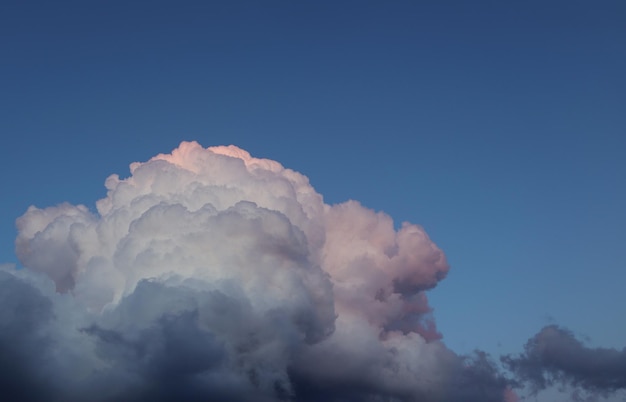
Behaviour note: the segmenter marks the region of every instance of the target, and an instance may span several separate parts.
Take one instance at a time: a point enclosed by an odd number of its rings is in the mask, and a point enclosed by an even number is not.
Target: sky
[[[606,400],[622,398],[625,386],[626,306],[626,212],[626,5],[619,1],[494,2],[488,1],[185,2],[150,1],[10,2],[4,2],[0,13],[1,83],[0,109],[2,207],[0,211],[0,262],[51,275],[59,289],[100,289],[99,309],[109,297],[125,309],[137,297],[132,287],[108,297],[96,274],[82,279],[59,269],[55,255],[66,250],[35,242],[35,228],[45,230],[35,212],[25,215],[31,204],[53,217],[55,205],[85,225],[105,225],[112,217],[95,203],[107,197],[106,177],[132,178],[130,163],[146,162],[145,175],[159,175],[151,158],[190,146],[202,155],[214,155],[205,148],[232,144],[256,158],[268,159],[305,176],[331,212],[307,212],[307,219],[291,216],[287,207],[249,189],[261,185],[249,178],[236,185],[257,206],[282,211],[314,247],[317,230],[358,254],[362,245],[342,243],[340,224],[308,229],[309,222],[334,217],[355,229],[376,210],[391,218],[397,234],[381,229],[392,243],[401,241],[404,221],[420,226],[446,257],[445,279],[417,279],[429,303],[410,299],[422,308],[429,307],[446,349],[462,356],[480,348],[496,360],[508,354],[519,377],[532,376],[533,354],[520,355],[528,339],[556,340],[585,356],[615,353],[617,392]],[[102,340],[113,330],[131,336],[114,319],[101,320],[81,332]],[[352,299],[337,290],[338,334],[345,334]],[[342,258],[339,249],[320,246],[331,260],[307,262],[341,278],[334,264]],[[300,396],[318,372],[302,369],[289,377]],[[588,380],[584,373],[564,370],[580,388],[599,392],[609,386]],[[316,302],[309,313],[318,317],[313,327],[328,332],[330,312]],[[526,400],[570,400],[569,394],[548,390]],[[313,300],[327,286],[305,285]],[[84,270],[91,266],[86,256],[101,256],[86,245]],[[292,177],[289,185],[314,191]],[[69,311],[62,302],[53,301],[55,311]],[[415,267],[416,271],[432,273],[433,265]],[[390,284],[406,279],[401,268]],[[207,184],[223,176],[209,171]],[[22,239],[22,251],[15,253],[18,234]],[[191,203],[186,186],[179,196]],[[378,280],[364,271],[362,281]],[[306,368],[310,354],[297,361]],[[427,339],[425,326],[414,329]],[[196,141],[201,151],[182,141]],[[231,159],[249,160],[237,152]],[[69,342],[65,331],[57,338]],[[314,205],[297,198],[298,205]],[[15,221],[23,215],[21,230]]]

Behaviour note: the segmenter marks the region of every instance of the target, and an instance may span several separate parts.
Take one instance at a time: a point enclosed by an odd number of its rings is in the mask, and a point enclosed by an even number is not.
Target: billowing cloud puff
[[[123,180],[115,174],[106,179],[107,196],[96,203],[97,213],[79,205],[64,204],[43,209],[31,207],[17,222],[16,252],[25,270],[3,269],[0,273],[0,294],[2,298],[0,348],[3,352],[2,370],[18,362],[0,388],[23,394],[22,400],[110,400],[333,401],[504,401],[508,385],[484,354],[462,359],[440,342],[425,292],[445,277],[448,269],[445,257],[420,226],[405,223],[397,231],[390,216],[365,208],[355,201],[328,206],[303,175],[270,160],[255,158],[236,146],[204,148],[195,142],[184,142],[170,154],[160,154],[144,163],[131,163],[131,175]]]

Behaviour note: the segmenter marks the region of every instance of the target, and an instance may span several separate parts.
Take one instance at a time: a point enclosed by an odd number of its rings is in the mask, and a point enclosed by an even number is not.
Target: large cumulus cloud
[[[405,223],[397,231],[390,216],[366,208],[355,201],[327,206],[306,177],[271,160],[257,159],[235,146],[205,148],[194,142],[184,142],[170,154],[161,154],[144,163],[131,163],[131,175],[124,179],[114,174],[106,180],[107,196],[96,203],[97,211],[68,203],[43,209],[32,207],[17,221],[16,251],[25,270],[4,267],[0,273],[2,370],[17,362],[0,384],[3,391],[22,392],[22,400],[177,400],[272,401],[277,400],[396,401],[504,401],[508,385],[484,354],[462,359],[440,342],[425,292],[445,277],[448,269],[445,257],[420,226]]]

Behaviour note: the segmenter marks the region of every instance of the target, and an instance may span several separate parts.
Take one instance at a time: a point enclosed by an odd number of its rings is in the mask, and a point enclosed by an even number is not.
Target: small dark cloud
[[[568,330],[555,325],[551,325],[544,328],[527,342],[523,353],[517,356],[509,355],[502,357],[502,362],[514,373],[521,384],[528,385],[533,394],[552,386],[574,387],[574,398],[581,399],[583,394],[606,396],[619,390],[626,389],[626,349],[619,350],[610,348],[591,348],[586,346]]]

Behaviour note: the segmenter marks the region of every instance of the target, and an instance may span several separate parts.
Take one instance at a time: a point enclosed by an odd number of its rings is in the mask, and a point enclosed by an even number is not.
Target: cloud
[[[626,389],[626,349],[594,348],[587,347],[569,331],[556,325],[551,325],[544,328],[526,343],[524,353],[516,356],[510,355],[504,356],[502,360],[521,382],[530,386],[534,393],[554,385],[573,386],[576,398],[582,398],[585,393],[590,395],[605,396],[617,391]]]
[[[397,231],[390,216],[366,208],[354,201],[328,206],[303,175],[270,160],[255,158],[236,146],[205,148],[194,142],[184,142],[169,154],[160,154],[145,162],[131,164],[128,179],[113,175],[106,180],[107,196],[96,203],[97,212],[80,205],[63,204],[42,209],[31,207],[17,221],[16,252],[25,270],[4,267],[0,274],[0,307],[2,370],[9,375],[0,385],[0,391],[22,392],[21,400],[164,401],[182,400],[263,401],[496,401],[511,400],[506,381],[485,354],[459,357],[441,342],[425,292],[446,277],[449,268],[444,255],[420,226],[404,223]]]

